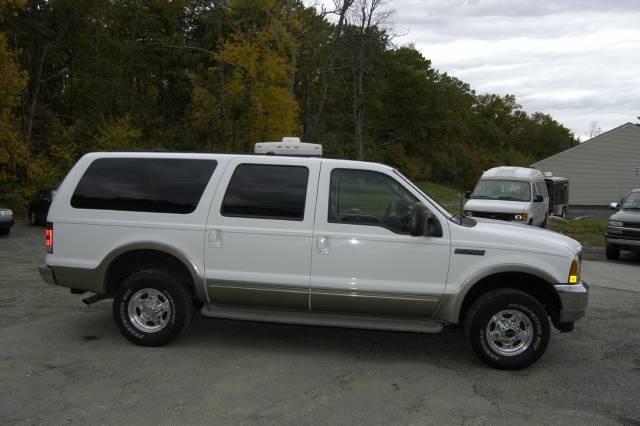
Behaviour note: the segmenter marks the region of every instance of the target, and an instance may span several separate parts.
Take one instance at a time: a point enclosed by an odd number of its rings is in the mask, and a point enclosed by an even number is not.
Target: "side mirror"
[[[470,199],[471,193],[471,191],[465,191],[464,195],[465,199]]]
[[[543,202],[544,200],[543,196],[539,194],[535,196],[534,202]]]
[[[442,237],[442,228],[437,218],[421,203],[416,203],[413,207],[411,216],[410,227],[410,234],[413,236]]]
[[[609,208],[611,209],[618,210],[619,208],[619,203],[615,202],[613,202],[609,204]]]

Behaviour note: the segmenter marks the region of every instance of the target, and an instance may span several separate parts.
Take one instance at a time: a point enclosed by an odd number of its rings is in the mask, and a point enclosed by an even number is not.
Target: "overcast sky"
[[[399,35],[394,41],[399,46],[413,43],[432,63],[433,67],[455,76],[468,83],[478,92],[513,94],[527,112],[540,111],[551,115],[583,139],[594,120],[604,132],[627,122],[639,122],[636,118],[640,113],[640,0],[387,0],[388,6],[395,11],[392,20],[392,31]]]

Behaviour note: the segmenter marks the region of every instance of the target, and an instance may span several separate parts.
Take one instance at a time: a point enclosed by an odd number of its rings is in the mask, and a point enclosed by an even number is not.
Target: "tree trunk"
[[[25,138],[27,143],[31,143],[31,138],[35,113],[42,75],[44,65],[48,51],[53,44],[54,43],[48,43],[45,47],[40,58],[38,66],[36,73],[35,84],[33,91],[28,115],[27,120],[27,126]]]
[[[291,69],[289,75],[289,81],[288,88],[289,94],[293,96],[294,94],[295,80],[296,76],[297,60],[297,49],[293,48],[291,55]]]
[[[333,41],[330,47],[328,60],[324,70],[321,74],[321,82],[320,95],[317,108],[315,113],[311,115],[308,126],[304,129],[304,136],[305,140],[310,140],[317,125],[322,115],[329,87],[330,80],[333,73],[337,52],[337,45],[342,34],[342,30],[345,24],[346,19],[346,15],[354,0],[344,0],[340,12],[338,22],[334,34]]]

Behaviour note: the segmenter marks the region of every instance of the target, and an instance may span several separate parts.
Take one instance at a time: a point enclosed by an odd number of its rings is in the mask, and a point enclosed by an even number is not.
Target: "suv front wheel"
[[[511,289],[497,289],[485,294],[473,303],[466,317],[465,324],[465,332],[468,343],[472,349],[481,360],[494,368],[506,370],[516,370],[525,368],[536,362],[544,354],[550,338],[550,327],[549,320],[544,308],[535,298],[519,290]]]
[[[191,294],[184,284],[168,272],[161,270],[145,270],[135,273],[128,277],[122,284],[122,289],[115,297],[113,303],[113,314],[115,322],[123,335],[133,343],[144,346],[162,346],[179,337],[190,324],[193,314],[193,304]]]

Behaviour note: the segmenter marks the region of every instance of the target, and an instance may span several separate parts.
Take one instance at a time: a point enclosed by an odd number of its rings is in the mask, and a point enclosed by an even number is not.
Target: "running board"
[[[429,318],[416,319],[397,317],[382,317],[325,313],[316,313],[310,312],[238,307],[210,304],[202,307],[201,312],[203,316],[214,318],[266,322],[303,325],[337,327],[379,330],[413,332],[434,334],[439,333],[443,330],[443,324]]]

